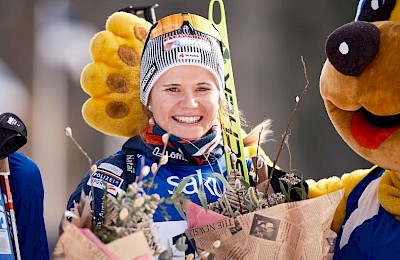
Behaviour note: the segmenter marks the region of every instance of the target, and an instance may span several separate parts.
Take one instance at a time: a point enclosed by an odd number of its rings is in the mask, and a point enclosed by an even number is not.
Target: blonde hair
[[[244,146],[247,147],[255,145],[260,145],[267,142],[267,141],[272,140],[269,138],[273,135],[273,131],[271,129],[272,122],[271,119],[267,119],[262,122],[256,126],[243,138]]]

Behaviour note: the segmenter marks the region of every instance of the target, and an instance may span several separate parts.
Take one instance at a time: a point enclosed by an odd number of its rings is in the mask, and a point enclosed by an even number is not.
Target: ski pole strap
[[[208,19],[215,24],[221,36],[223,47],[223,54],[225,65],[224,64],[225,84],[224,93],[228,108],[228,115],[226,115],[226,111],[220,111],[220,117],[222,128],[223,139],[224,145],[228,145],[233,153],[235,153],[237,160],[236,165],[233,166],[241,172],[246,182],[249,183],[249,179],[248,170],[245,157],[243,140],[241,132],[240,118],[233,75],[233,73],[230,55],[226,19],[224,5],[222,0],[211,0],[209,4],[209,10]],[[215,3],[218,3],[220,11],[220,23],[215,22],[214,15],[214,7]],[[227,172],[230,173],[232,169],[232,163],[230,155],[231,154],[225,153]]]

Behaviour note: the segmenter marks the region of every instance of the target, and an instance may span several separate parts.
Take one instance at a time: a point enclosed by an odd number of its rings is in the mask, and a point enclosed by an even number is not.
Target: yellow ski
[[[223,142],[230,147],[232,152],[236,155],[237,159],[236,165],[234,167],[241,172],[246,182],[249,182],[249,177],[244,151],[244,146],[242,137],[239,113],[234,82],[233,73],[230,55],[225,12],[224,5],[222,0],[211,0],[209,4],[209,10],[208,19],[217,26],[217,28],[220,32],[223,45],[223,55],[225,63],[224,69],[225,73],[225,96],[228,103],[228,111],[229,113],[228,118],[222,114],[220,110],[220,115],[222,126]],[[218,3],[220,11],[220,23],[217,23],[214,18],[214,7],[215,3]],[[230,155],[226,153],[226,160],[227,172],[230,173],[232,169],[232,161]]]

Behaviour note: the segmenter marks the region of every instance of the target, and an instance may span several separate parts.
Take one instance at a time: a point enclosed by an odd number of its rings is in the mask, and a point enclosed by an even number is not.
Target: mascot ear
[[[360,0],[358,5],[357,12],[355,19],[357,21],[362,21],[371,22],[389,20],[389,19],[394,8],[396,4],[396,0],[385,0],[381,1],[373,0]]]

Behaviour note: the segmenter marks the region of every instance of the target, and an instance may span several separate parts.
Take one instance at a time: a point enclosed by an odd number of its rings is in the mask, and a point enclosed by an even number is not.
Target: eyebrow
[[[181,86],[181,84],[177,83],[167,83],[169,84],[164,84],[160,86],[162,87],[166,87],[177,86]]]

